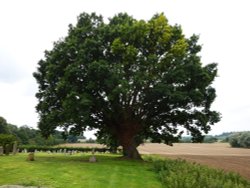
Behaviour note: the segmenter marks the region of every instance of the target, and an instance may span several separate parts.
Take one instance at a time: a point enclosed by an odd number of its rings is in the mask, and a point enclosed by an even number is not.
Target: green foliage
[[[18,126],[7,123],[7,121],[2,117],[0,117],[0,134],[10,134],[15,136],[19,144],[24,144],[39,145],[56,145],[60,144],[65,143],[65,142],[62,136],[62,132],[56,130],[46,139],[43,137],[42,136],[40,131],[31,127],[26,126],[26,125],[20,127],[16,127]]]
[[[90,138],[88,139],[87,140],[86,138],[85,143],[96,143],[98,142],[94,139]]]
[[[105,144],[112,152],[112,153],[116,153],[119,146],[119,144],[117,140],[110,134],[105,133],[103,134],[97,134],[97,142],[101,144]]]
[[[203,140],[202,143],[214,143],[218,141],[218,138],[216,136],[206,135]],[[182,137],[178,142],[183,143],[192,143],[193,141],[192,142],[192,137],[188,136],[184,136],[186,137]]]
[[[212,169],[198,164],[186,162],[186,161],[178,159],[179,160],[168,160],[149,158],[149,160],[153,162],[155,172],[157,172],[161,180],[165,187],[184,188],[224,188],[250,188],[250,182],[246,180],[239,175],[231,172],[227,173],[221,170]]]
[[[218,139],[214,136],[209,135],[205,136],[205,137],[203,141],[203,143],[214,143],[218,141]]]
[[[234,132],[223,132],[222,134],[214,136],[219,140],[217,141],[224,142],[229,142],[229,138],[234,134],[236,133]]]
[[[4,118],[0,116],[0,134],[8,134],[9,132],[7,125],[7,122]]]
[[[250,133],[249,131],[247,132],[242,132],[236,133],[229,137],[229,142],[232,147],[239,147],[246,148],[250,148]]]
[[[55,145],[63,143],[65,143],[64,139],[62,137],[61,132],[57,131],[53,131],[55,132],[52,134],[46,139],[43,137],[42,136],[39,130],[26,126],[17,127],[17,126],[8,124],[8,126],[11,133],[12,134],[16,136],[20,144],[27,145],[27,144],[36,145]]]
[[[73,135],[68,135],[67,138],[67,142],[70,143],[76,143],[77,141],[77,137]]]
[[[170,25],[164,14],[155,14],[149,21],[137,20],[126,14],[121,13],[109,19],[108,23],[104,22],[102,16],[98,16],[94,13],[90,14],[84,13],[79,16],[75,26],[70,25],[68,35],[54,44],[54,48],[50,51],[46,51],[45,56],[38,64],[38,68],[34,75],[40,88],[36,96],[38,100],[37,110],[40,116],[39,128],[44,136],[49,136],[57,127],[70,128],[70,132],[79,133],[85,130],[89,127],[98,129],[97,135],[111,135],[109,139],[103,138],[109,142],[110,139],[123,146],[127,154],[145,140],[150,139],[154,142],[162,142],[169,144],[179,139],[182,133],[178,127],[186,128],[191,134],[193,142],[200,142],[203,138],[202,134],[207,133],[215,123],[219,121],[220,117],[218,112],[210,110],[211,105],[216,97],[215,90],[211,85],[217,74],[217,64],[213,63],[203,66],[199,54],[201,47],[198,43],[198,36],[194,35],[189,38],[185,37],[180,26],[176,25]]]
[[[5,154],[7,155],[12,151],[13,145],[17,140],[15,136],[14,135],[6,134],[0,134],[0,146],[2,146]]]
[[[185,136],[181,138],[181,140],[180,138],[178,142],[181,143],[192,143],[192,137],[188,136]]]
[[[16,137],[14,135],[6,134],[0,134],[0,145],[2,146],[6,144],[12,144],[16,141]]]

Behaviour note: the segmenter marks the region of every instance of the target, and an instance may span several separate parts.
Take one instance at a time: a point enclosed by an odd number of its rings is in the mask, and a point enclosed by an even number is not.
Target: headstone
[[[13,147],[13,149],[12,152],[14,156],[17,152],[17,142],[14,142]]]
[[[97,162],[97,160],[95,156],[91,156],[89,159],[89,162],[93,162],[91,163]]]
[[[92,163],[97,162],[97,160],[95,156],[94,157],[95,151],[95,149],[92,149],[92,155],[89,159],[89,162],[94,162]]]
[[[3,148],[4,147],[0,146],[0,156],[3,155]]]
[[[11,149],[11,145],[10,144],[6,144],[4,148],[4,151],[5,155],[9,155]]]
[[[34,152],[32,152],[28,154],[28,156],[27,160],[30,161],[34,161],[35,160],[34,157]]]

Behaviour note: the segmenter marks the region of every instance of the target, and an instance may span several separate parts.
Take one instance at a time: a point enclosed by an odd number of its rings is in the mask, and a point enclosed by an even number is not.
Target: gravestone
[[[30,161],[34,161],[35,160],[34,157],[34,152],[32,152],[28,154],[28,156],[27,160]]]
[[[67,149],[64,149],[63,152],[65,154],[67,154]]]
[[[0,156],[3,155],[3,148],[4,147],[0,146]]]
[[[89,163],[90,162],[94,163],[97,162],[97,160],[95,156],[94,157],[95,152],[94,148],[92,151],[92,155],[89,159]]]
[[[14,156],[17,152],[17,142],[14,142],[13,147],[13,151],[12,152]]]
[[[96,161],[97,163],[97,160],[95,156],[92,156],[89,158],[89,162],[95,163]]]

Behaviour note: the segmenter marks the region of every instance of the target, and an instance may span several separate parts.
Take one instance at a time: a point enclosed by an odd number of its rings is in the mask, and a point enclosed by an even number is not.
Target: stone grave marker
[[[4,147],[0,146],[0,156],[3,155],[3,148]]]
[[[12,152],[14,156],[17,152],[17,142],[14,142],[13,147],[13,149]]]
[[[92,155],[89,159],[89,163],[90,162],[94,163],[98,161],[97,160],[95,156],[94,157],[95,151],[95,149],[92,149]]]
[[[34,161],[35,160],[34,157],[34,152],[30,152],[28,155],[28,156],[27,160],[30,161]]]

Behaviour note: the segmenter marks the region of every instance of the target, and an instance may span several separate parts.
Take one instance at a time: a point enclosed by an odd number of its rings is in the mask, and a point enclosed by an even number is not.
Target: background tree
[[[243,132],[239,132],[232,134],[229,138],[229,142],[232,147],[239,147],[246,148],[250,148],[250,131],[247,131]]]
[[[186,39],[179,25],[170,26],[164,14],[158,14],[152,17],[149,21],[137,20],[126,14],[119,14],[109,19],[109,23],[104,23],[102,17],[95,14],[82,13],[78,18],[76,26],[69,25],[68,36],[55,43],[53,50],[45,52],[45,58],[39,62],[37,71],[34,75],[40,88],[36,96],[39,101],[37,109],[40,115],[39,128],[44,136],[48,136],[57,127],[70,128],[72,132],[79,133],[83,131],[88,127],[98,129],[97,134],[103,135],[107,133],[123,147],[124,156],[130,158],[141,158],[136,148],[145,139],[151,138],[155,142],[162,142],[169,144],[179,139],[182,133],[179,128],[186,129],[191,133],[193,141],[197,142],[202,140],[202,134],[208,132],[213,124],[219,121],[219,114],[209,109],[216,96],[215,90],[211,85],[217,74],[217,67],[215,63],[202,66],[201,60],[198,54],[202,48],[197,43],[199,38],[195,35]]]
[[[0,134],[0,146],[2,146],[5,154],[8,155],[9,155],[9,154],[12,150],[14,142],[17,140],[15,136],[10,134]]]
[[[2,117],[0,115],[0,134],[5,134],[9,133],[9,130],[7,125],[8,125],[6,120]]]

